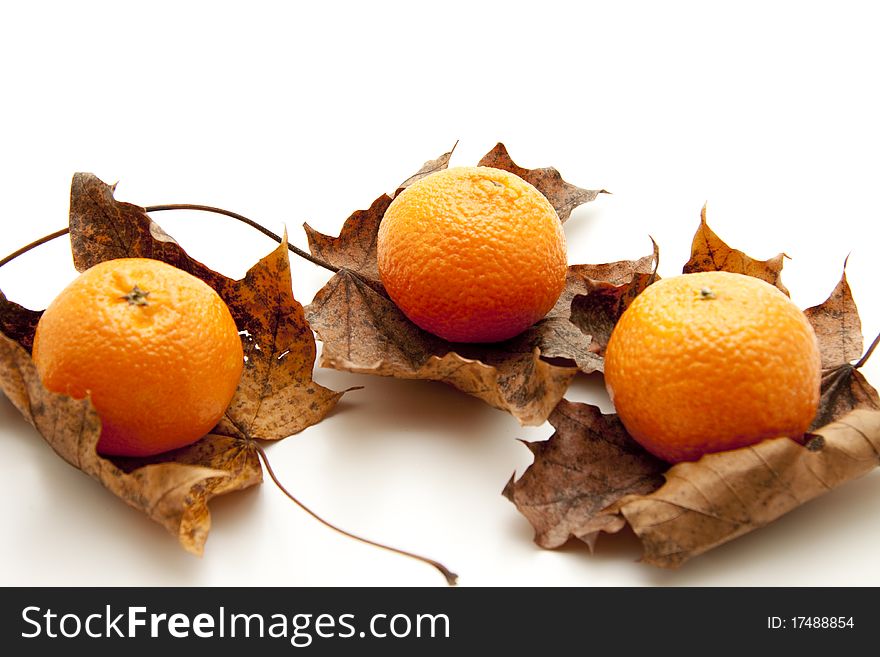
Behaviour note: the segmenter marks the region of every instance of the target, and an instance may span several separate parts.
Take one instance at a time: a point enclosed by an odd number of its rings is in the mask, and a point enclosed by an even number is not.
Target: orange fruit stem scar
[[[121,297],[131,305],[135,305],[144,306],[148,304],[147,298],[151,292],[141,290],[136,283],[131,291]]]
[[[554,306],[565,285],[567,266],[566,243],[560,220],[552,205],[536,188],[512,173],[488,167],[459,167],[436,172],[412,184],[393,200],[382,219],[377,238],[378,271],[389,296],[410,320],[423,329],[451,342],[496,342],[516,336],[540,319]]]

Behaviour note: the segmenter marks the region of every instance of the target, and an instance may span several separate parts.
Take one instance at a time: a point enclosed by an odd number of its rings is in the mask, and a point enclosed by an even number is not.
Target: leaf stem
[[[254,442],[254,448],[262,461],[270,477],[280,491],[304,511],[316,520],[325,526],[345,536],[366,544],[417,560],[432,566],[442,574],[450,586],[455,586],[458,576],[438,561],[361,537],[344,530],[330,523],[318,515],[300,501],[284,487],[275,474],[264,450],[260,445]]]
[[[19,249],[0,260],[0,267],[29,251],[37,247],[58,237],[68,234],[69,228],[65,228],[43,237]]]
[[[252,227],[278,243],[282,243],[282,238],[258,223],[244,216],[234,212],[210,206],[195,204],[164,204],[144,207],[146,212],[155,212],[171,210],[195,210],[216,213],[235,219]],[[0,267],[29,251],[47,242],[69,233],[69,228],[64,228],[46,236],[42,237],[19,249],[0,260]],[[338,272],[339,268],[298,248],[288,242],[288,249],[297,255],[309,261],[334,273]]]
[[[868,360],[880,342],[880,333],[874,339],[868,349],[858,362],[854,365],[854,369],[858,369],[862,367]]]
[[[223,215],[237,220],[257,230],[261,233],[281,244],[282,238],[255,221],[237,213],[216,207],[197,204],[163,204],[144,207],[146,212],[156,212],[172,210],[193,210],[209,212]],[[340,269],[288,243],[289,250],[301,257],[332,272],[337,273]]]

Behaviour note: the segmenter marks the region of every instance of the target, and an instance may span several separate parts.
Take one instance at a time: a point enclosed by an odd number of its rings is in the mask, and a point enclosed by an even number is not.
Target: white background
[[[452,164],[473,164],[500,139],[523,167],[556,166],[569,181],[614,192],[576,211],[566,226],[571,262],[600,262],[646,255],[651,234],[661,245],[660,275],[675,275],[686,260],[703,202],[709,201],[709,223],[726,241],[761,259],[786,251],[785,281],[801,308],[821,302],[837,282],[845,258],[868,340],[880,330],[878,221],[880,217],[880,103],[877,96],[878,22],[870,2],[602,3],[508,2],[379,3],[151,2],[4,3],[0,15],[0,256],[66,224],[70,174],[87,170],[118,184],[117,197],[140,205],[190,201],[234,209],[279,232],[286,223],[293,243],[305,246],[302,221],[335,235],[344,219],[461,139]],[[525,469],[531,456],[516,439],[545,440],[550,426],[522,429],[512,418],[442,384],[381,379],[317,369],[316,380],[337,389],[360,384],[325,421],[268,449],[277,471],[292,491],[326,517],[355,532],[442,560],[461,575],[461,585],[879,585],[880,472],[846,485],[762,529],[669,572],[638,563],[639,547],[633,536],[604,537],[593,556],[580,544],[546,552],[533,545],[530,526],[499,493],[512,472]],[[5,399],[0,397],[0,585],[37,585],[442,585],[442,579],[430,568],[345,539],[325,529],[285,500],[271,483],[212,502],[214,527],[201,560],[182,551],[171,536],[57,457]],[[224,217],[165,212],[156,219],[196,257],[229,276],[239,276],[274,243]],[[0,287],[11,298],[40,309],[74,276],[67,243],[60,239],[0,269]],[[294,294],[305,304],[328,277],[325,271],[294,259]],[[610,408],[598,377],[580,377],[567,396]],[[879,355],[863,371],[880,384]]]

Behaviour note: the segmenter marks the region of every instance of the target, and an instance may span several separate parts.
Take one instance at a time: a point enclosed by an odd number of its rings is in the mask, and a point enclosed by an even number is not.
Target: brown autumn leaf
[[[591,336],[591,350],[598,355],[603,356],[613,329],[621,315],[637,296],[647,287],[659,278],[656,273],[659,262],[659,247],[652,239],[653,253],[635,261],[622,261],[601,265],[577,265],[570,268],[569,275],[579,277],[585,288],[585,293],[576,295],[571,299],[569,318],[572,323]]]
[[[781,273],[785,256],[781,253],[766,261],[755,260],[741,251],[732,248],[720,239],[708,226],[706,219],[706,206],[704,205],[701,212],[701,223],[693,239],[691,257],[685,265],[682,272],[687,273],[706,271],[724,271],[749,275],[767,281],[789,296],[789,292],[781,282]]]
[[[327,389],[311,380],[317,351],[314,336],[304,317],[304,309],[293,297],[286,234],[281,244],[247,273],[238,286],[234,296],[228,295],[247,318],[239,326],[244,327],[246,363],[241,381],[223,419],[214,431],[230,436],[276,440],[297,433],[323,419],[344,393]]]
[[[392,199],[389,195],[383,194],[375,200],[367,210],[358,210],[351,214],[345,222],[338,237],[327,236],[315,230],[307,222],[303,227],[306,232],[311,254],[340,269],[347,269],[373,281],[379,281],[377,258],[377,236],[380,223]]]
[[[4,293],[0,289],[0,332],[20,344],[30,353],[33,346],[33,335],[42,313],[28,309],[7,299]]]
[[[207,503],[214,496],[260,483],[262,472],[256,453],[244,441],[210,435],[194,445],[179,451],[178,458],[166,461],[141,459],[124,469],[110,459],[99,456],[95,450],[100,433],[100,419],[88,400],[79,400],[49,392],[42,387],[29,353],[21,344],[5,335],[0,335],[0,387],[29,423],[36,428],[54,450],[69,463],[102,483],[108,490],[164,527],[176,537],[184,548],[195,554],[201,554],[211,524]]]
[[[822,383],[819,409],[810,431],[823,426],[857,408],[880,410],[880,399],[877,392],[867,381],[859,370],[870,354],[856,363],[852,363],[862,356],[863,342],[860,317],[847,280],[844,267],[841,279],[825,302],[804,311],[816,332],[822,356]]]
[[[787,438],[770,439],[751,447],[707,455],[697,462],[677,464],[666,473],[666,484],[649,495],[626,496],[608,511],[622,514],[644,545],[643,560],[657,567],[676,568],[687,560],[721,544],[767,524],[810,500],[868,472],[880,464],[880,412],[859,409],[816,431],[818,437],[804,446]]]
[[[453,153],[458,144],[457,140],[451,150],[445,153],[439,157],[425,162],[419,170],[400,184],[394,194],[395,197],[404,189],[421,179],[433,173],[446,169]]]
[[[505,170],[522,178],[538,189],[550,202],[556,210],[561,222],[567,221],[572,211],[577,207],[583,204],[594,200],[601,193],[609,193],[605,190],[589,190],[578,187],[563,180],[559,172],[554,168],[526,169],[515,164],[508,152],[504,144],[500,142],[479,161],[478,165],[491,167]]]
[[[513,415],[523,424],[541,424],[558,403],[578,368],[585,372],[601,370],[602,361],[593,345],[588,321],[572,324],[572,299],[606,286],[631,288],[640,284],[647,260],[590,267],[570,267],[566,290],[552,311],[543,319],[517,337],[501,343],[473,345],[446,342],[418,328],[391,302],[379,280],[376,259],[376,233],[391,197],[382,196],[367,210],[353,213],[345,223],[338,237],[326,237],[305,226],[313,254],[341,268],[316,295],[306,310],[308,322],[323,343],[320,365],[346,371],[404,378],[444,381]],[[446,167],[451,152],[427,163],[421,173]],[[606,273],[609,279],[597,280],[590,276]],[[650,261],[656,263],[656,250]]]
[[[863,339],[860,316],[847,280],[845,266],[841,278],[827,299],[822,304],[806,309],[804,312],[814,329],[820,344],[823,370],[833,369],[844,363],[848,363],[861,357],[863,350]]]
[[[41,387],[28,355],[38,315],[2,298],[0,302],[0,325],[3,329],[4,350],[0,356],[0,387],[61,457],[101,482],[109,490],[166,527],[188,551],[201,555],[210,526],[207,502],[211,497],[258,484],[263,475],[252,438],[276,440],[297,432],[325,417],[341,395],[315,384],[311,379],[316,347],[301,306],[293,299],[286,239],[239,281],[228,279],[189,257],[182,248],[153,222],[142,208],[113,199],[113,189],[90,174],[76,174],[72,184],[70,229],[74,263],[80,271],[109,258],[150,257],[166,261],[207,281],[224,299],[245,339],[246,364],[240,384],[225,415],[212,433],[186,448],[149,458],[104,459],[94,451],[101,424],[90,404],[50,393]]]
[[[818,413],[810,427],[810,431],[842,416],[851,409],[869,409],[880,410],[880,400],[876,389],[871,386],[856,366],[848,363],[823,373],[821,386],[822,392]]]
[[[647,453],[628,435],[616,415],[602,415],[596,407],[562,400],[550,419],[556,430],[548,441],[528,444],[535,460],[518,480],[510,479],[503,493],[534,526],[536,544],[546,548],[559,547],[573,536],[593,547],[599,532],[615,533],[629,523],[644,546],[644,561],[656,566],[674,568],[695,556],[764,525],[822,493],[858,477],[880,464],[880,411],[859,407],[813,433],[804,446],[788,438],[768,439],[754,446],[707,455],[695,462],[670,466]]]
[[[599,532],[615,533],[629,523],[644,545],[644,561],[662,567],[678,567],[688,559],[768,523],[801,504],[880,465],[880,399],[859,371],[880,337],[856,365],[851,362],[862,355],[863,343],[860,320],[845,274],[825,302],[804,312],[817,333],[824,371],[820,408],[804,446],[788,438],[769,439],[750,447],[707,455],[697,462],[677,464],[664,473],[665,485],[649,478],[651,457],[629,437],[616,415],[602,416],[596,408],[563,400],[550,418],[557,430],[547,442],[529,444],[535,460],[518,481],[510,480],[503,492],[534,527],[538,546],[556,548],[570,537],[578,537],[592,547]],[[701,244],[711,243],[714,256],[700,263],[707,270],[721,269],[765,277],[768,267],[719,241],[706,226],[704,210],[693,251],[698,254]],[[622,272],[633,282],[651,270],[644,258]],[[644,488],[630,492],[620,481]],[[572,322],[579,297],[572,297]],[[624,448],[627,456],[607,457]],[[779,286],[780,255],[774,283]],[[560,413],[567,419],[574,417],[577,421],[559,422]],[[622,280],[601,272],[614,284]],[[655,475],[669,467],[661,463]]]
[[[389,298],[378,292],[350,270],[340,270],[317,294],[306,310],[309,324],[323,342],[320,365],[345,371],[403,378],[443,381],[476,396],[497,408],[508,411],[524,424],[541,424],[560,398],[578,369],[572,366],[558,366],[543,361],[537,347],[532,347],[527,340],[518,339],[494,345],[466,345],[447,343],[412,324]]]
[[[355,272],[364,278],[378,282],[379,276],[377,263],[376,242],[379,225],[385,212],[395,196],[408,186],[434,172],[446,169],[455,147],[437,158],[426,162],[419,171],[400,184],[393,195],[383,194],[372,203],[369,209],[355,211],[345,221],[338,237],[327,236],[314,229],[307,223],[303,226],[306,233],[311,254],[339,269],[344,268]]]
[[[604,509],[629,494],[649,494],[664,484],[662,474],[669,465],[652,456],[630,437],[616,415],[603,415],[597,407],[587,404],[570,402],[563,399],[548,418],[556,431],[547,441],[525,443],[534,455],[534,462],[518,480],[511,478],[503,493],[531,523],[535,530],[535,542],[543,548],[557,548],[573,537],[581,539],[592,548],[599,532],[617,532],[625,523],[617,514],[603,513]]]

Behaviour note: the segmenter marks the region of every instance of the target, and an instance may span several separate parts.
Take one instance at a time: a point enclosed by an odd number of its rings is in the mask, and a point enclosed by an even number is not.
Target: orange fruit
[[[543,317],[555,304],[564,287],[567,267],[566,246],[560,220],[552,205],[536,188],[512,173],[488,167],[458,167],[431,174],[408,187],[389,205],[379,228],[377,245],[379,273],[389,296],[410,320],[425,330],[452,342],[496,342],[515,336]]]
[[[656,282],[639,295],[621,317],[611,335],[605,358],[606,384],[620,418],[629,433],[649,451],[667,461],[697,460],[702,454],[747,446],[773,436],[799,438],[808,428],[816,414],[820,391],[821,365],[817,339],[810,323],[794,303],[774,286],[752,277],[724,272],[707,272],[682,275]]]
[[[45,388],[77,398],[89,396],[103,423],[97,450],[106,455],[147,456],[190,444],[209,432],[223,415],[237,387],[243,367],[243,353],[238,331],[227,307],[215,291],[200,279],[162,262],[149,259],[129,258],[101,262],[80,275],[53,300],[38,322],[32,356]]]

